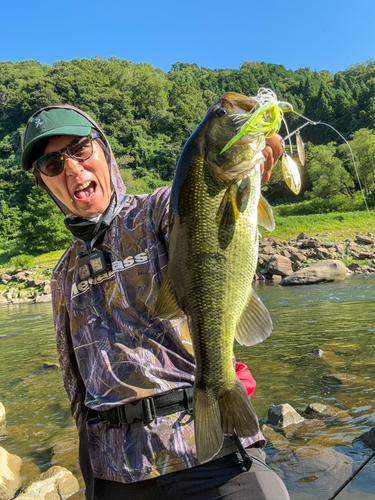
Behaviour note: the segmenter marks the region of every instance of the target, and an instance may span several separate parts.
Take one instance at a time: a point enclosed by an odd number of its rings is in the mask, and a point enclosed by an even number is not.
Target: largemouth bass
[[[222,149],[236,134],[238,117],[252,110],[256,103],[250,98],[234,93],[226,93],[207,112],[203,120],[186,143],[178,163],[171,194],[169,236],[169,265],[162,284],[154,315],[170,319],[180,317],[182,313],[187,314],[196,362],[196,370],[193,401],[197,455],[201,463],[208,461],[218,453],[223,443],[224,435],[231,435],[235,432],[240,437],[254,436],[259,430],[258,420],[245,390],[235,374],[233,359],[234,337],[240,344],[251,345],[262,341],[271,334],[272,323],[269,313],[252,289],[252,283],[258,259],[258,222],[271,231],[274,227],[272,209],[261,195],[260,164],[264,160],[261,151],[264,146],[264,134],[245,134],[228,149]]]

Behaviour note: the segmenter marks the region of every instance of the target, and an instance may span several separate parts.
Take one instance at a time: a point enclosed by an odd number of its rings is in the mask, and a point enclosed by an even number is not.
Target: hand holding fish
[[[268,182],[271,176],[272,169],[275,167],[283,153],[282,138],[280,135],[276,134],[266,139],[266,146],[263,150],[262,153],[266,161],[260,165],[261,169],[261,182],[264,183]]]

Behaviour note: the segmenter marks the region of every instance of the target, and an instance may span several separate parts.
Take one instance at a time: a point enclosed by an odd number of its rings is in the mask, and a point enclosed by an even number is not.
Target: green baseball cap
[[[80,113],[71,108],[63,106],[47,108],[42,110],[31,117],[24,131],[22,138],[22,150],[21,165],[24,170],[28,170],[32,167],[31,162],[32,151],[38,141],[42,139],[57,135],[66,135],[85,136],[89,134],[94,125]]]

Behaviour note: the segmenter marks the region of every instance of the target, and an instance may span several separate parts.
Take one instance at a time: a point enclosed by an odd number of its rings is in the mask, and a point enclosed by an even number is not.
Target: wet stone
[[[350,416],[349,413],[341,409],[326,405],[318,403],[310,403],[305,410],[305,414],[315,418],[319,417],[324,418],[332,418],[330,417],[339,418],[346,418]]]
[[[8,453],[4,448],[0,447],[0,500],[9,500],[13,498],[17,490],[20,488],[22,481],[20,473],[21,465],[22,461],[21,458],[15,455]]]
[[[375,451],[375,427],[369,430],[371,431],[366,432],[357,438],[353,441],[353,444],[359,441],[363,443],[368,447]]]
[[[324,354],[324,351],[320,349],[314,349],[311,351],[311,355],[315,358],[322,358]]]
[[[17,498],[20,500],[25,500],[28,498],[32,498],[36,500],[66,500],[79,490],[79,484],[77,480],[70,471],[63,467],[53,466],[44,473],[36,477],[30,484],[23,488],[21,494]]]
[[[286,404],[274,405],[270,405],[268,412],[268,418],[267,423],[272,425],[276,425],[280,428],[284,428],[290,425],[294,425],[303,422],[304,418],[300,416],[292,406],[287,403]]]

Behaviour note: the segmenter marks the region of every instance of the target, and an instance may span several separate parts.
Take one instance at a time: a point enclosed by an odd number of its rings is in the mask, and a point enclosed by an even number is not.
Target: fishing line
[[[331,125],[324,122],[318,121],[320,122],[315,122],[294,111],[294,113],[306,120],[308,122],[298,128],[290,134],[288,134],[283,140],[289,139],[290,141],[290,137],[295,134],[305,126],[309,124],[316,125],[324,125],[330,128],[336,132],[342,139],[348,147],[351,154],[352,159],[358,182],[363,199],[372,224],[375,230],[375,224],[373,219],[369,208],[367,202],[363,189],[355,159],[354,154],[351,147],[349,143],[341,133]]]
[[[374,456],[375,458],[375,450],[361,465],[346,481],[342,484],[328,500],[332,500],[337,497],[337,496],[354,478],[364,467]]]

